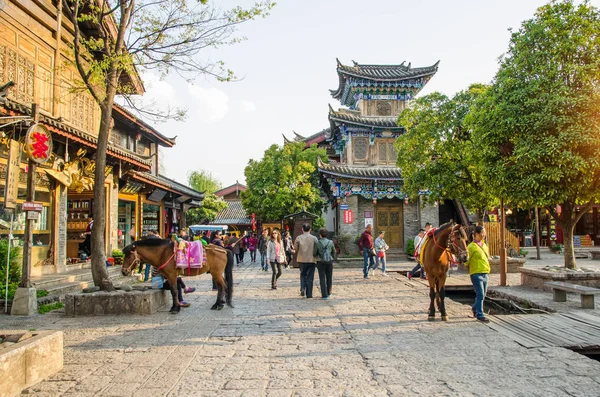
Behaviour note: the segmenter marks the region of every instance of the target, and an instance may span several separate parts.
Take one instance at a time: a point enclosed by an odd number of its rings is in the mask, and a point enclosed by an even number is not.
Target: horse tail
[[[226,302],[228,306],[232,307],[233,283],[233,268],[234,266],[233,253],[231,250],[227,250],[227,261],[225,269],[226,293]]]

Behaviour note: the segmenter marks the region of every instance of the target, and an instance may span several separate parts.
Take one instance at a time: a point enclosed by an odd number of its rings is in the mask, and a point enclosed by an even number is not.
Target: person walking
[[[469,269],[470,278],[476,293],[475,303],[472,307],[472,312],[478,321],[487,323],[490,321],[485,316],[483,309],[483,303],[487,292],[488,276],[490,272],[489,255],[489,250],[487,244],[485,243],[486,231],[483,226],[479,225],[475,227],[475,233],[474,240],[468,246],[468,259],[465,264]]]
[[[238,243],[239,238],[237,236],[233,235],[230,238],[230,243],[232,247],[232,251],[235,257],[236,261],[236,265],[239,265],[240,261],[240,243]]]
[[[245,251],[247,250],[248,244],[246,232],[245,231],[243,235],[238,243],[239,249],[239,258],[238,267],[241,262],[243,265]]]
[[[301,286],[301,296],[306,296],[306,298],[312,298],[315,267],[316,262],[315,258],[317,242],[317,238],[311,234],[311,225],[307,223],[302,225],[303,234],[295,238],[294,248],[297,253],[296,261],[298,262],[301,272],[300,276]]]
[[[368,224],[365,229],[358,241],[358,245],[359,249],[363,254],[363,271],[364,279],[369,279],[368,274],[370,268],[374,268],[375,266],[374,258],[375,254],[374,249],[374,243],[372,235],[372,225]]]
[[[323,299],[328,299],[331,295],[333,262],[336,258],[336,252],[334,244],[331,240],[327,239],[328,231],[326,228],[321,228],[319,231],[320,238],[317,244],[317,256],[318,254],[317,264],[321,293]]]
[[[251,262],[256,262],[256,252],[258,241],[257,236],[256,238],[256,233],[252,233],[252,234],[248,240],[248,248],[250,252],[251,260]]]
[[[262,230],[262,233],[258,241],[258,248],[260,252],[261,258],[261,268],[264,272],[268,270],[268,262],[267,247],[268,247],[270,228],[266,228]]]
[[[284,245],[286,254],[286,258],[287,262],[285,266],[286,270],[288,268],[292,262],[293,256],[295,252],[294,247],[292,240],[291,234],[290,232],[286,232],[284,241]]]
[[[387,276],[386,269],[386,256],[385,252],[390,248],[384,240],[385,231],[380,231],[378,237],[376,238],[374,243],[376,255],[375,260],[375,266],[373,270],[373,275],[374,272],[379,266],[381,264],[382,275]]]
[[[421,270],[421,278],[425,278],[420,261],[420,256],[421,246],[424,241],[425,231],[424,229],[420,229],[418,234],[419,235],[415,236],[414,243],[415,250],[414,257],[417,263],[415,267],[411,271],[407,272],[407,279],[411,279],[417,271]]]
[[[271,239],[268,243],[268,248],[267,250],[268,258],[270,262],[272,270],[272,289],[277,289],[277,279],[282,275],[282,269],[281,265],[286,262],[285,252],[279,229],[273,229]]]

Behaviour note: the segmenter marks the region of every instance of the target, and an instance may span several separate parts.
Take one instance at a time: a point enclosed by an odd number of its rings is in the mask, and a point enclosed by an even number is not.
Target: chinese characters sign
[[[352,210],[344,210],[344,223],[347,224],[352,224],[353,222],[353,214]]]
[[[9,146],[9,151],[5,189],[4,204],[4,209],[15,209],[17,204],[18,191],[20,168],[20,145],[16,140],[11,140]]]
[[[48,161],[52,153],[52,138],[51,134],[46,127],[38,123],[36,123],[29,128],[25,138],[25,150],[30,160],[34,161],[36,163],[40,164]]]

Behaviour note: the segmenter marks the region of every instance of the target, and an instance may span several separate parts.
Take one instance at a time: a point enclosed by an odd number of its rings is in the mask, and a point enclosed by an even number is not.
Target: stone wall
[[[354,240],[359,233],[357,229],[356,230],[358,211],[358,196],[353,195],[346,198],[346,200],[341,203],[348,205],[348,210],[352,210],[354,218],[353,223],[349,224],[344,223],[343,210],[340,210],[340,219],[338,219],[339,229],[339,239],[343,241],[344,247],[340,247],[343,254],[345,250],[351,255],[359,254]]]
[[[418,206],[416,202],[409,202],[409,204],[403,204],[403,213],[404,223],[403,227],[404,231],[404,246],[406,250],[408,241],[414,240],[414,237],[417,235],[420,228],[418,216]]]

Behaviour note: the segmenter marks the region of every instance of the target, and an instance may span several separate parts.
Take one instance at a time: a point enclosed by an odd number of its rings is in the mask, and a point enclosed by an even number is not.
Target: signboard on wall
[[[374,224],[374,218],[365,218],[365,228],[369,225],[373,226]]]
[[[7,171],[5,184],[4,207],[6,209],[15,209],[17,204],[18,191],[20,168],[21,151],[19,141],[11,140],[9,145]]]
[[[52,139],[52,135],[44,125],[36,123],[29,128],[25,137],[25,150],[30,160],[38,164],[46,163],[50,158],[52,154],[52,148],[53,144]]]
[[[347,224],[352,224],[353,222],[353,214],[352,210],[344,210],[344,223]]]

